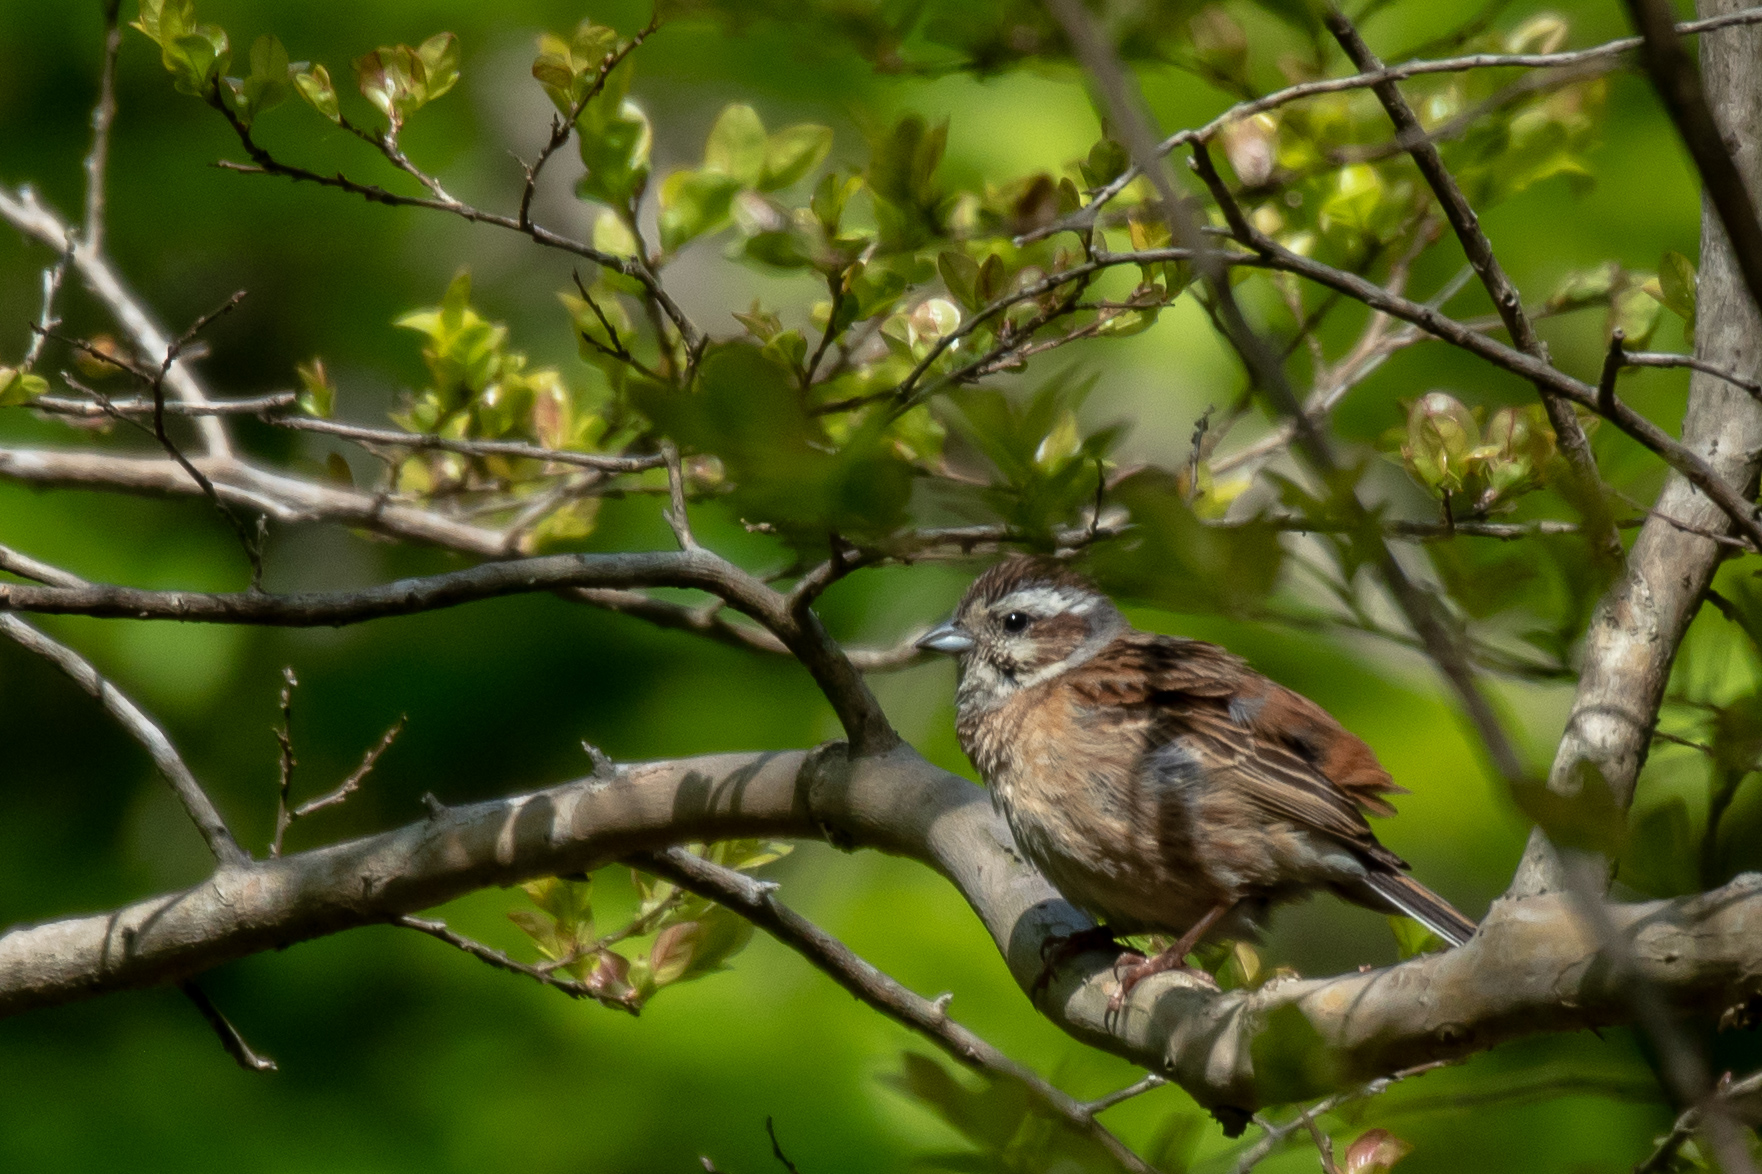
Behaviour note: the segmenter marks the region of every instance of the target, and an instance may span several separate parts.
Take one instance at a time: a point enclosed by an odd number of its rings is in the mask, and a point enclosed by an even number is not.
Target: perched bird
[[[1135,984],[1152,973],[1186,967],[1183,959],[1205,936],[1250,937],[1269,908],[1324,888],[1373,910],[1409,915],[1454,946],[1468,941],[1476,924],[1405,873],[1409,865],[1377,841],[1363,813],[1394,814],[1384,795],[1401,792],[1367,746],[1315,703],[1252,670],[1244,660],[1211,643],[1136,631],[1107,596],[1081,575],[1050,560],[1016,555],[984,572],[968,589],[953,618],[922,637],[919,647],[958,656],[957,733],[1026,856],[1067,899],[1106,926],[1099,934],[1178,933],[1179,939],[1155,959],[1123,958],[1116,1009]]]

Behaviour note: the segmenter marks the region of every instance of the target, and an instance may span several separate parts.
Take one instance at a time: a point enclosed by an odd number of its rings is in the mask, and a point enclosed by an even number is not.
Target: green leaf
[[[577,123],[580,155],[588,173],[577,184],[577,194],[623,209],[633,203],[648,183],[651,165],[652,129],[646,114],[629,98],[613,102],[611,90],[627,87],[632,63],[628,58],[608,76],[607,93],[586,107]]]
[[[1130,156],[1123,145],[1105,138],[1093,144],[1086,158],[1079,163],[1079,170],[1087,187],[1091,189],[1101,188],[1123,173],[1130,165]]]
[[[354,62],[361,93],[386,116],[395,132],[414,111],[451,90],[459,78],[457,38],[451,33],[441,33],[429,38],[418,48],[402,45],[377,48]]]
[[[736,103],[724,108],[711,130],[706,144],[703,171],[733,178],[739,187],[755,187],[763,174],[767,150],[767,136],[760,117],[751,106]]]
[[[969,310],[976,310],[984,303],[976,293],[981,271],[981,265],[965,253],[945,251],[938,255],[938,269],[950,294]]]
[[[322,359],[314,358],[310,363],[298,364],[295,369],[302,387],[295,402],[300,410],[314,417],[329,418],[333,415],[336,390],[329,377]]]
[[[801,370],[806,356],[806,341],[801,331],[793,329],[781,332],[765,344],[761,349],[761,353],[789,371],[794,372]]]
[[[1093,568],[1108,590],[1179,612],[1247,613],[1256,608],[1277,585],[1285,554],[1276,530],[1255,520],[1227,528],[1206,526],[1182,497],[1174,474],[1152,468],[1127,478],[1109,492],[1109,501],[1129,509],[1133,530],[1127,540],[1097,547]]]
[[[541,83],[560,113],[567,116],[587,97],[606,57],[615,51],[618,39],[615,30],[583,19],[569,41],[546,32],[538,38],[538,53],[531,68],[532,75]],[[614,101],[623,97],[620,90]]]
[[[290,66],[286,50],[277,38],[265,34],[254,41],[250,54],[251,73],[237,85],[237,109],[247,126],[260,114],[285,100],[289,90]],[[227,79],[230,88],[233,79]]]
[[[1642,284],[1621,289],[1611,296],[1607,329],[1611,332],[1616,329],[1622,330],[1628,347],[1643,348],[1650,339],[1658,324],[1662,308],[1660,302],[1649,294]]]
[[[28,403],[48,390],[47,380],[32,373],[5,366],[0,366],[0,407],[16,406]]]
[[[790,126],[770,135],[766,143],[762,170],[757,185],[762,191],[773,191],[788,187],[806,175],[825,159],[833,143],[833,133],[830,127],[805,123]]]
[[[1391,915],[1386,918],[1396,942],[1399,959],[1404,961],[1426,953],[1438,952],[1448,948],[1448,944],[1428,928],[1408,916]]]
[[[1432,391],[1415,400],[1408,415],[1407,441],[1400,450],[1404,463],[1415,480],[1436,495],[1461,493],[1471,472],[1469,458],[1479,443],[1479,430],[1473,416],[1461,402],[1446,392]]]
[[[429,37],[415,51],[425,67],[423,102],[434,101],[451,90],[460,78],[459,62],[460,58],[457,36],[450,32],[442,32]]]
[[[1641,287],[1684,321],[1685,338],[1692,344],[1697,310],[1697,276],[1693,264],[1682,254],[1667,250],[1660,258],[1658,277]]]
[[[733,175],[707,170],[673,172],[661,185],[659,223],[660,245],[665,252],[673,252],[695,237],[724,227],[729,223],[733,199],[743,185]]]
[[[651,980],[657,988],[702,976],[725,968],[727,960],[744,949],[754,935],[752,923],[720,906],[711,905],[696,919],[669,926],[658,934],[650,950],[649,959]]]
[[[334,123],[340,123],[341,118],[338,98],[328,71],[324,65],[318,64],[305,71],[296,73],[293,78],[294,85],[306,102],[322,115]]]
[[[828,173],[819,182],[810,201],[810,209],[829,238],[838,234],[844,207],[850,196],[862,187],[864,181],[858,174],[841,179],[836,173]]]
[[[230,61],[230,49],[227,34],[216,26],[198,25],[166,44],[163,55],[165,63],[174,72],[175,88],[185,93],[206,97],[214,92]]]
[[[1337,177],[1334,190],[1322,204],[1317,221],[1324,231],[1339,228],[1360,232],[1370,232],[1377,211],[1387,192],[1381,176],[1376,168],[1367,164],[1354,164],[1341,169]]]

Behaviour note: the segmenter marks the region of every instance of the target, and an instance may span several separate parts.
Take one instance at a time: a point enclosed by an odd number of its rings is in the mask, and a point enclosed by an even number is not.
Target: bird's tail
[[[1373,871],[1363,878],[1366,885],[1388,905],[1419,922],[1452,946],[1460,946],[1466,943],[1476,930],[1476,923],[1459,912],[1445,900],[1404,873]]]

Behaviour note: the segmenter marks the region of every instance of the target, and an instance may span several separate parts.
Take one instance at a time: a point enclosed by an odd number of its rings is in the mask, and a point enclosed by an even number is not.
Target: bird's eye
[[[1003,625],[1005,631],[1012,634],[1019,633],[1025,630],[1029,623],[1030,617],[1025,613],[1018,611],[1014,611],[1004,616]]]

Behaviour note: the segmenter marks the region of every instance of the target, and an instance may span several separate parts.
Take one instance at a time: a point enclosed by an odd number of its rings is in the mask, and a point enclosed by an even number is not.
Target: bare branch
[[[119,19],[120,0],[105,0],[103,14],[105,32],[99,94],[91,115],[92,143],[84,164],[86,175],[85,214],[80,236],[80,247],[95,254],[102,251],[104,226],[106,177],[110,136],[116,112],[115,73],[122,37]]]
[[[148,399],[108,399],[102,404],[79,399],[49,396],[41,396],[22,406],[32,411],[55,415],[86,418],[149,415],[159,409],[167,416],[190,417],[232,415],[261,415],[290,407],[296,402],[298,393],[287,391],[234,400],[219,400],[198,404],[167,400],[161,408]]]
[[[433,434],[371,428],[322,419],[299,416],[266,415],[265,422],[277,427],[337,436],[375,446],[420,450],[436,450],[475,456],[506,456],[574,466],[611,473],[633,472],[661,466],[665,462],[660,455],[628,456],[559,450],[520,442],[481,440],[457,440]]]
[[[544,985],[560,990],[574,998],[591,998],[605,1006],[616,1008],[637,1016],[640,1008],[629,1000],[612,995],[588,982],[559,976],[551,970],[519,962],[504,952],[475,941],[451,930],[444,922],[403,915],[391,919],[391,923],[421,932],[444,942],[498,969],[528,977]]]
[[[663,513],[682,551],[690,551],[701,549],[692,533],[686,502],[683,473],[678,448],[671,440],[662,440],[661,445],[661,455],[668,473],[670,505]]]
[[[1439,151],[1392,79],[1371,86],[1399,136],[1411,141],[1408,151],[1426,180],[1515,344],[1525,353],[1546,362],[1548,352],[1523,309],[1521,295],[1502,268],[1475,211],[1443,163]],[[1601,480],[1588,439],[1571,406],[1549,387],[1539,382],[1535,384],[1568,465],[1579,482],[1581,499],[1591,504],[1601,500]],[[1331,4],[1324,12],[1323,21],[1357,68],[1364,73],[1381,72],[1383,66],[1345,15]],[[1592,520],[1603,556],[1617,562],[1623,553],[1620,540],[1605,511]]]
[[[1664,0],[1626,0],[1628,11],[1643,40],[1639,57],[1699,171],[1706,196],[1716,210],[1731,246],[1734,258],[1752,298],[1762,306],[1762,223],[1758,223],[1756,204],[1723,138],[1720,127],[1701,84],[1700,72],[1679,40],[1671,6]]]
[[[943,872],[975,908],[1024,992],[1036,986],[1044,941],[1091,924],[1018,857],[1006,826],[981,789],[929,765],[908,748],[856,759],[833,746],[817,751],[727,755],[625,766],[613,778],[597,777],[499,801],[437,809],[405,828],[249,866],[248,876],[225,870],[195,887],[107,912],[12,929],[0,937],[0,1015],[189,978],[226,961],[356,926],[389,922],[482,887],[583,871],[670,845],[748,836],[823,839],[914,857]],[[1170,1078],[1236,1124],[1269,1099],[1309,1099],[1420,1064],[1466,1056],[1519,1036],[1626,1022],[1631,1015],[1622,981],[1584,960],[1595,950],[1566,895],[1498,902],[1468,946],[1385,969],[1218,993],[1179,975],[1158,976],[1136,986],[1120,1015],[1109,1015],[1114,955],[1088,953],[1059,968],[1039,1005],[1064,1031]],[[1714,1014],[1751,997],[1762,969],[1762,878],[1751,875],[1697,898],[1607,907],[1635,966],[1680,1012]],[[1269,1032],[1284,1046],[1308,1039],[1315,1055],[1281,1070],[1277,1089],[1262,1085],[1253,1057]]]
[[[517,219],[518,227],[524,232],[532,229],[530,211],[540,174],[554,153],[565,144],[584,110],[603,90],[610,73],[659,28],[660,19],[657,11],[646,25],[626,43],[604,57],[589,88],[565,116],[553,115],[550,137],[533,163],[525,167],[525,179]]]
[[[796,952],[870,1008],[918,1033],[957,1061],[973,1069],[1022,1085],[1036,1105],[1080,1134],[1099,1142],[1126,1169],[1144,1174],[1154,1174],[1153,1169],[1096,1120],[1098,1110],[1075,1100],[949,1017],[945,1000],[924,998],[874,967],[836,939],[776,899],[777,885],[716,864],[677,847],[632,858],[632,864],[735,911]]]
[[[1667,1135],[1661,1139],[1657,1147],[1649,1157],[1634,1167],[1634,1174],[1662,1174],[1672,1168],[1673,1161],[1678,1151],[1702,1126],[1703,1110],[1698,1107],[1690,1107],[1682,1112]],[[1733,1082],[1728,1073],[1715,1089],[1714,1096],[1721,1104],[1727,1106],[1744,1098],[1751,1098],[1762,1092],[1762,1071]]]
[[[249,856],[239,847],[207,795],[162,729],[153,720],[105,678],[85,659],[11,613],[0,613],[0,632],[30,651],[50,661],[91,696],[146,750],[183,805],[222,869],[235,869],[249,864]],[[55,590],[79,590],[73,587],[62,587]]]
[[[7,546],[0,545],[0,569],[21,577],[52,585],[76,588],[86,586],[85,580],[52,565],[33,558]]]
[[[504,534],[391,499],[390,495],[369,493],[312,482],[229,460],[193,458],[224,499],[264,513],[281,523],[322,522],[352,526],[394,537],[489,557],[506,555]],[[201,492],[176,463],[164,458],[147,458],[86,451],[0,447],[0,477],[38,486],[91,487],[148,495],[193,496]]]
[[[214,1031],[227,1052],[242,1069],[255,1072],[272,1072],[278,1069],[273,1060],[255,1052],[231,1023],[194,981],[185,981],[178,984],[181,991],[197,1008]]]
[[[687,587],[710,592],[767,627],[810,671],[833,706],[853,743],[866,752],[884,752],[899,740],[857,671],[811,613],[794,614],[785,598],[723,558],[700,548],[673,553],[555,555],[491,563],[468,569],[351,592],[316,592],[300,594],[162,592],[110,586],[64,587],[0,584],[0,610],[304,627],[349,624],[387,616],[412,614],[507,595],[574,588]]]
[[[41,203],[32,189],[22,186],[15,194],[0,186],[0,216],[25,236],[38,240],[59,254],[71,255],[73,265],[90,292],[102,302],[141,354],[163,355],[172,342],[137,297],[124,284],[103,255],[82,245],[78,232],[70,229],[56,214]],[[201,404],[209,398],[186,362],[176,362],[168,370],[165,381],[180,402]],[[209,457],[225,460],[233,455],[230,440],[218,420],[204,419],[199,426]]]
[[[1542,54],[1480,54],[1412,62],[1371,73],[1299,83],[1260,98],[1236,104],[1200,128],[1180,131],[1157,144],[1157,155],[1168,155],[1180,147],[1209,142],[1230,124],[1308,97],[1360,89],[1422,75],[1465,72],[1491,68],[1565,68],[1614,57],[1641,47],[1642,37],[1627,37],[1582,50]],[[1091,202],[1073,215],[1015,238],[1019,246],[1064,231],[1081,231],[1093,222],[1104,207],[1143,173],[1140,160],[1092,194]],[[1691,35],[1762,22],[1762,7],[1755,7],[1675,26],[1678,34]]]

